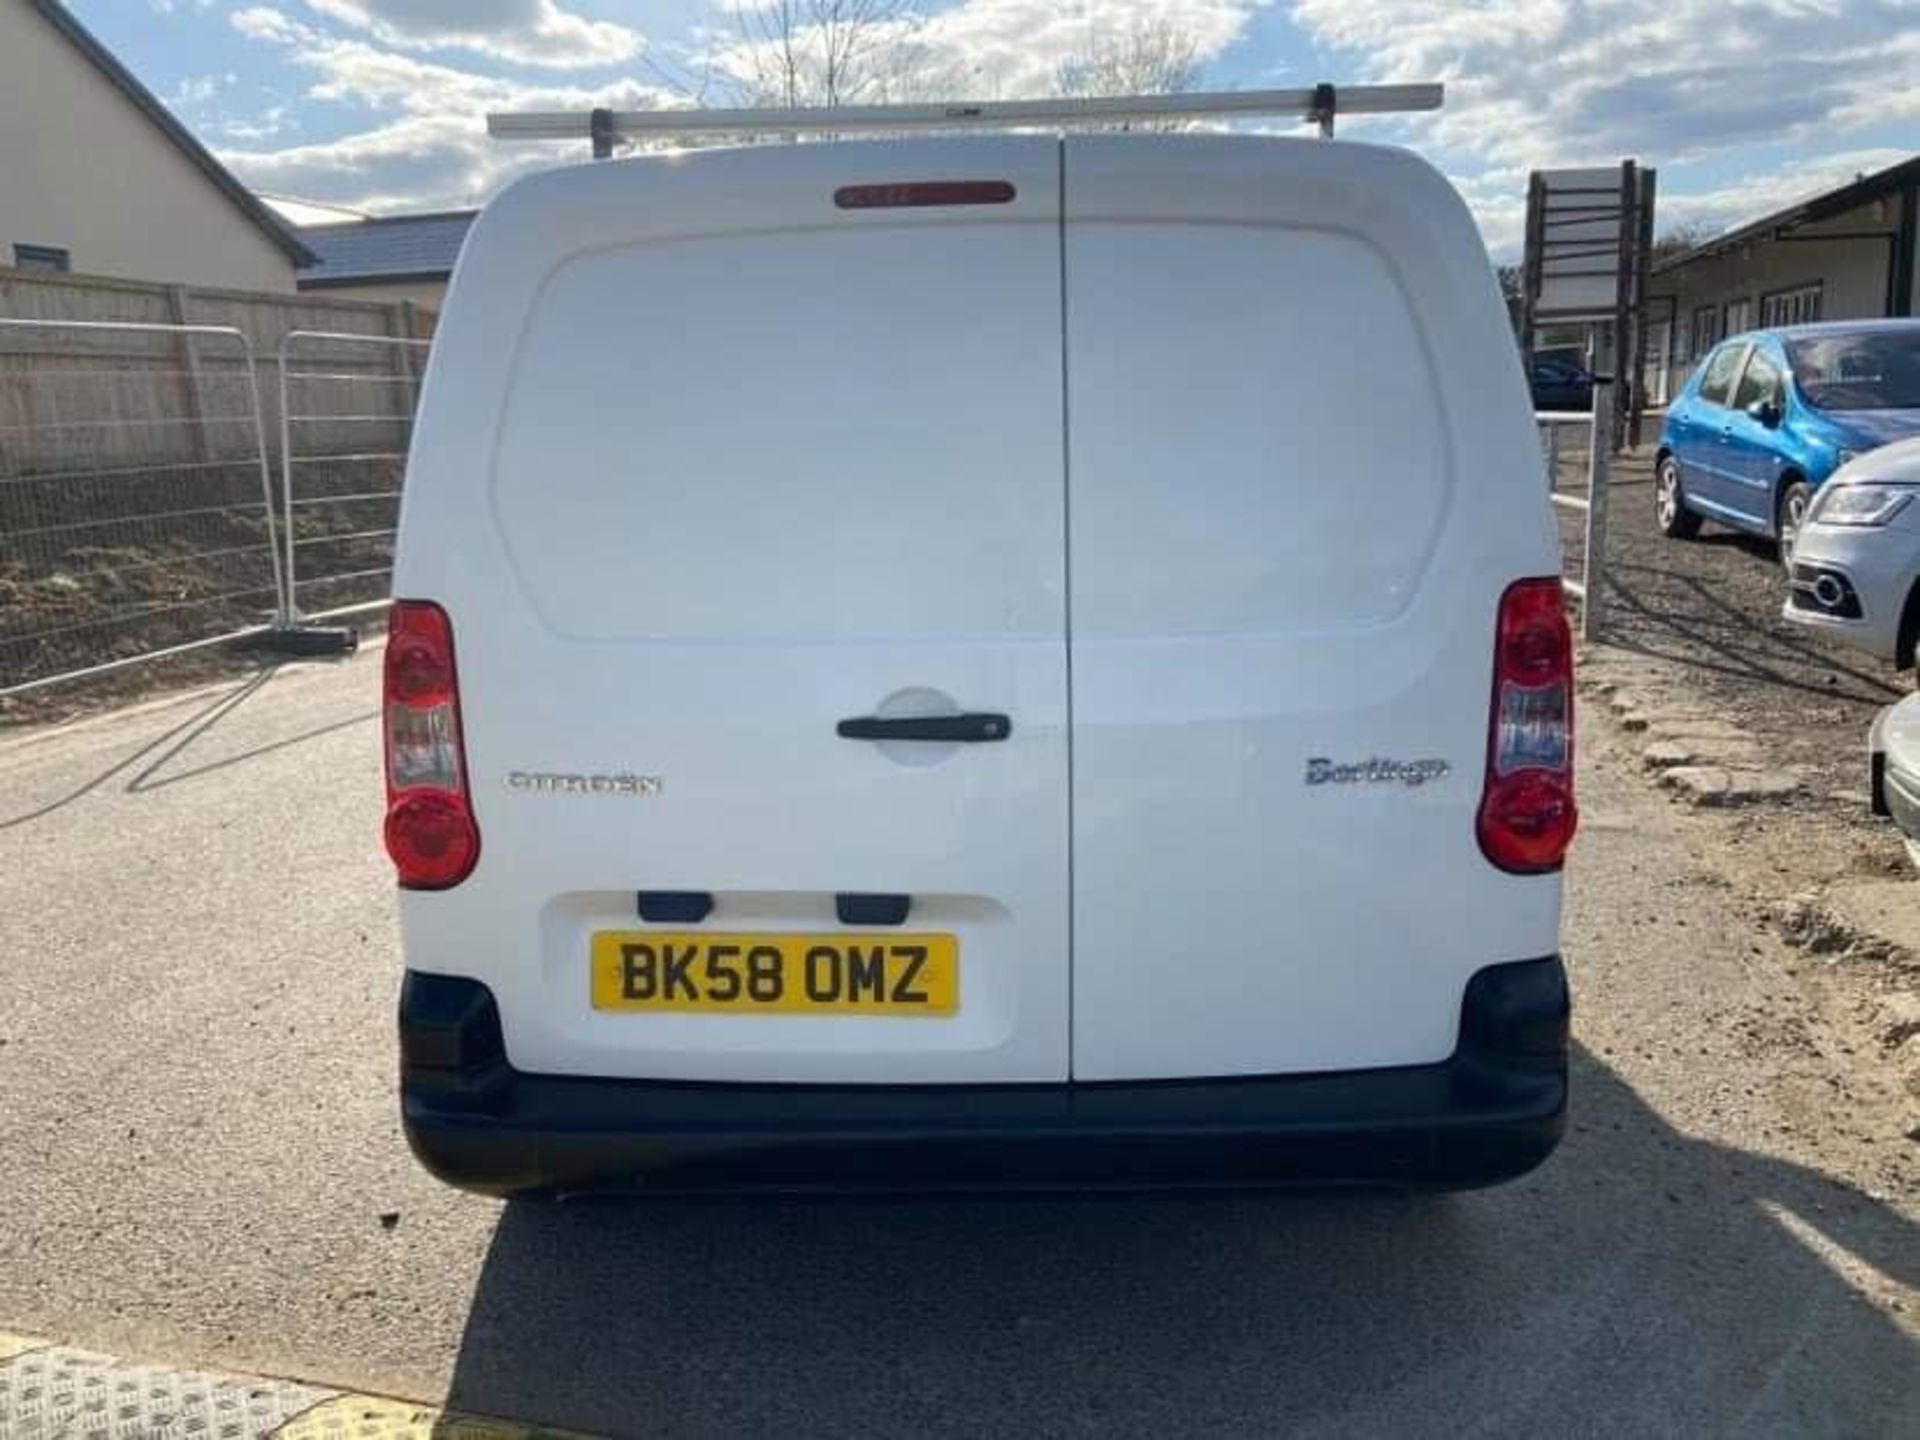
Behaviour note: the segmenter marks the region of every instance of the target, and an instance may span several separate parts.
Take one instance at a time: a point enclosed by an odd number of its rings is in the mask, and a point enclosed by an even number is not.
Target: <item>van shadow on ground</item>
[[[1836,1266],[1862,1263],[1909,1286],[1920,1283],[1920,1229],[1887,1207],[1790,1163],[1685,1137],[1665,1125],[1613,1072],[1583,1051],[1576,1060],[1576,1129],[1546,1168],[1511,1186],[1456,1197],[1334,1194],[1129,1199],[515,1204],[504,1209],[472,1303],[448,1405],[618,1434],[1459,1433],[1908,1433],[1920,1411],[1920,1343],[1845,1281]]]
[[[166,714],[132,748],[108,755],[99,767],[60,777],[45,795],[28,799],[22,808],[0,811],[0,831],[42,820],[108,788],[112,782],[128,795],[149,794],[177,784],[203,779],[378,719],[378,709],[357,709],[345,715],[319,721],[297,711],[288,719],[269,705],[263,714],[260,698],[279,698],[267,689],[285,668],[279,663],[265,663],[247,678],[199,699],[181,716]]]

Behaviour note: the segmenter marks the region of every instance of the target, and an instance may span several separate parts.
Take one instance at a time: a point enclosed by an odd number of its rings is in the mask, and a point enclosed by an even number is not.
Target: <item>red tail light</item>
[[[1503,595],[1498,614],[1487,773],[1477,829],[1482,850],[1493,865],[1516,874],[1559,870],[1575,832],[1578,817],[1574,798],[1572,644],[1558,578],[1516,581]]]
[[[383,734],[388,808],[384,828],[385,843],[404,889],[445,889],[457,885],[470,874],[479,856],[479,834],[468,794],[450,620],[438,605],[422,601],[396,601],[391,608],[384,666]]]

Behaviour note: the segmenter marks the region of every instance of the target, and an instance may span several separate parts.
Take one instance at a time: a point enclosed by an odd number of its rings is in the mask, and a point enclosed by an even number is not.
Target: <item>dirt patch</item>
[[[1582,647],[1579,684],[1601,763],[1616,765],[1671,796],[1700,872],[1728,890],[1753,930],[1756,966],[1768,934],[1783,942],[1794,997],[1726,1018],[1729,1038],[1744,1053],[1771,1056],[1800,1103],[1802,1134],[1820,1145],[1844,1145],[1849,1134],[1892,1134],[1920,1144],[1920,889],[1896,828],[1868,812],[1867,734],[1877,712],[1911,691],[1911,676],[1783,620],[1784,579],[1773,545],[1709,528],[1693,543],[1667,540],[1654,524],[1649,452],[1621,461],[1612,494],[1602,640]],[[1562,515],[1563,533],[1577,540],[1578,517]],[[1887,1172],[1895,1184],[1910,1156]],[[1722,808],[1724,797],[1738,791],[1738,807]],[[1574,467],[1563,467],[1561,485],[1570,486]]]
[[[133,468],[112,486],[10,475],[0,516],[0,687],[40,680],[272,623],[278,607],[283,531],[269,524],[259,494],[255,460],[180,467]],[[400,473],[398,460],[315,464],[302,468],[296,521],[296,609],[310,614],[375,599],[387,592]],[[153,688],[170,688],[232,672],[233,665],[201,660],[152,671],[157,680],[63,688],[64,696],[88,695],[108,705]],[[20,706],[0,699],[0,722],[57,718],[72,711],[65,699],[48,703],[31,695]]]
[[[1726,1037],[1739,1053],[1777,1064],[1803,1118],[1800,1131],[1811,1141],[1842,1148],[1850,1135],[1905,1136],[1920,1143],[1920,891],[1893,826],[1866,813],[1866,795],[1845,783],[1864,784],[1864,728],[1858,768],[1800,766],[1801,785],[1734,810],[1688,802],[1682,793],[1669,790],[1696,871],[1688,883],[1724,892],[1751,931],[1755,966],[1761,966],[1766,936],[1781,940],[1793,996],[1724,1017]],[[1591,761],[1633,774],[1637,782],[1657,791],[1675,770],[1648,762],[1646,751],[1675,742],[1654,739],[1656,716],[1671,713],[1724,718],[1717,692],[1696,684],[1683,664],[1595,646],[1587,652],[1583,685]],[[1751,745],[1770,764],[1780,744],[1777,726],[1747,723],[1754,711],[1743,708],[1736,731],[1705,726],[1715,744]],[[1891,1161],[1882,1183],[1893,1184],[1910,1160]],[[1666,917],[1684,930],[1687,915]],[[1833,1088],[1836,1076],[1846,1077],[1844,1092]]]

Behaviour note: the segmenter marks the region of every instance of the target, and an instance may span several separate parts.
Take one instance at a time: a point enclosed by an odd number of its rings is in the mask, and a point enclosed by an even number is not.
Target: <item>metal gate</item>
[[[1567,525],[1561,525],[1563,545],[1575,551],[1578,578],[1562,577],[1566,593],[1581,603],[1580,636],[1587,641],[1599,640],[1604,620],[1605,558],[1608,502],[1611,480],[1613,402],[1610,383],[1602,378],[1593,387],[1591,413],[1536,411],[1535,419],[1541,431],[1551,503],[1558,511],[1580,516],[1577,541],[1570,538]],[[1564,432],[1585,436],[1584,456],[1577,442],[1571,448],[1563,445]]]
[[[284,336],[279,353],[283,535],[288,627],[384,608],[387,602],[400,495],[428,340],[296,329]]]
[[[279,533],[255,356],[243,331],[219,326],[0,318],[0,697],[268,632],[285,613]]]

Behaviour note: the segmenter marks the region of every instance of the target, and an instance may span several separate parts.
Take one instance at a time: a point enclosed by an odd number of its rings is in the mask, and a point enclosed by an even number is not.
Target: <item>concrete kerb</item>
[[[1660,783],[1696,806],[1722,808],[1790,798],[1800,790],[1800,778],[1786,771],[1741,769],[1720,765],[1687,764],[1669,767],[1659,772]]]
[[[1692,805],[1719,808],[1784,800],[1801,791],[1800,777],[1791,771],[1767,766],[1760,743],[1744,728],[1693,702],[1663,696],[1604,678],[1586,685],[1588,693],[1602,699],[1622,729],[1640,740],[1640,759],[1662,785]]]

